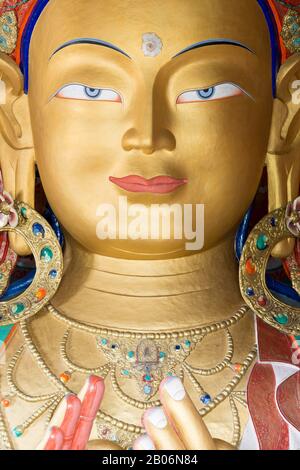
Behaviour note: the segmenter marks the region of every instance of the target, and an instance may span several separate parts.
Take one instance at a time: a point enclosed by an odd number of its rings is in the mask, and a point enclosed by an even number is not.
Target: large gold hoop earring
[[[29,288],[22,294],[10,300],[0,302],[0,326],[17,323],[34,315],[46,305],[56,292],[62,277],[63,263],[62,251],[58,241],[52,229],[48,223],[41,215],[28,205],[22,202],[14,201],[8,193],[4,193],[4,197],[0,195],[0,231],[13,232],[23,237],[30,248],[34,257],[36,266],[36,274]]]
[[[293,237],[300,238],[300,197],[293,202],[288,204],[287,208],[282,208],[274,211],[263,218],[251,232],[244,247],[240,262],[239,273],[240,288],[243,297],[248,306],[265,322],[279,330],[289,334],[296,335],[300,333],[300,308],[288,305],[279,300],[271,293],[266,284],[266,272],[268,260],[274,246],[282,240]]]

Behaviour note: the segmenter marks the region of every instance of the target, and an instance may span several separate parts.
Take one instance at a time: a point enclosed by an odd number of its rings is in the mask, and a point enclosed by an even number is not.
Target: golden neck
[[[233,235],[218,246],[203,253],[173,260],[153,261],[129,260],[115,259],[92,254],[86,251],[73,240],[68,239],[65,257],[65,274],[59,290],[52,302],[55,307],[70,318],[97,326],[130,330],[148,329],[155,330],[186,329],[224,319],[232,315],[242,304],[238,283],[238,269],[233,250]]]

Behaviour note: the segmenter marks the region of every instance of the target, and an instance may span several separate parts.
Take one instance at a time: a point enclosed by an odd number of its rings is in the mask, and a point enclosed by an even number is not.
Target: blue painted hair
[[[33,31],[36,24],[45,7],[46,7],[50,0],[38,0],[31,14],[24,31],[21,43],[21,57],[20,66],[24,76],[24,89],[25,93],[28,93],[29,85],[29,55],[30,43]],[[275,97],[276,89],[276,77],[281,61],[281,54],[279,45],[278,30],[270,7],[268,4],[267,0],[257,0],[257,1],[263,12],[269,29],[272,51],[272,80],[273,94]]]

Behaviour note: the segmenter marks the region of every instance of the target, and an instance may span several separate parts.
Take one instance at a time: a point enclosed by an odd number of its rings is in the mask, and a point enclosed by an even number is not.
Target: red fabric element
[[[278,387],[276,396],[279,409],[281,413],[287,421],[293,425],[300,432],[300,371],[287,379]]]
[[[279,362],[289,364],[293,364],[292,358],[293,354],[292,344],[295,339],[287,335],[268,325],[259,318],[257,318],[257,334],[259,357],[259,362]]]
[[[289,433],[288,426],[277,410],[275,398],[275,394],[276,380],[272,365],[266,364],[256,364],[253,369],[249,378],[247,394],[248,396],[248,405],[252,420],[256,433],[260,450],[289,450]]]

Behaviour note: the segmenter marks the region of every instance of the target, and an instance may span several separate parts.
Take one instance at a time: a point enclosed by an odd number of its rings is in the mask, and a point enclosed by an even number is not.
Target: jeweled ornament
[[[69,382],[72,376],[71,377],[71,373],[67,372],[64,372],[59,375],[59,377],[60,381],[65,384]]]
[[[13,430],[13,434],[14,434],[16,438],[20,438],[23,435],[24,431],[22,427],[20,426],[16,426]]]
[[[25,305],[21,303],[18,303],[14,305],[11,308],[12,314],[16,316],[21,314],[25,309]]]
[[[50,247],[46,247],[42,249],[41,254],[41,260],[47,263],[49,263],[53,258],[53,252]]]
[[[32,227],[32,231],[35,236],[40,236],[38,237],[44,238],[45,234],[45,230],[43,226],[41,224],[37,223],[34,223]]]
[[[259,306],[264,307],[266,306],[268,302],[267,298],[263,295],[262,295],[258,297],[257,302]]]
[[[11,403],[9,399],[5,398],[3,398],[0,403],[2,404],[0,405],[4,408],[6,408],[10,407]]]
[[[250,234],[245,244],[240,262],[239,276],[240,280],[240,286],[243,297],[247,304],[262,320],[281,331],[290,334],[299,334],[300,330],[300,308],[285,303],[279,298],[275,297],[268,287],[266,281],[266,272],[270,255],[274,247],[282,240],[290,239],[292,235],[298,239],[300,236],[300,231],[298,231],[298,224],[300,228],[300,197],[289,203],[286,208],[277,209],[265,216],[254,228]],[[260,267],[251,280],[251,285],[249,285],[249,275],[246,268],[249,258]],[[275,231],[270,221],[272,218],[277,221]]]
[[[249,287],[246,289],[246,292],[247,296],[252,297],[255,295],[255,292],[253,288]]]
[[[251,276],[255,274],[256,272],[256,267],[254,263],[253,262],[252,258],[249,258],[246,262],[245,269],[246,273]]]
[[[49,272],[49,276],[52,280],[56,279],[57,275],[58,274],[56,270],[52,270]]]
[[[260,234],[257,239],[257,241],[256,245],[258,249],[258,250],[262,251],[266,249],[268,246],[268,236],[265,234]]]
[[[208,405],[211,401],[211,396],[207,393],[203,394],[200,398],[201,402],[205,405]]]
[[[35,296],[38,301],[39,301],[43,300],[45,297],[47,293],[46,289],[42,288],[40,288],[36,291]]]
[[[277,323],[279,323],[281,325],[286,325],[288,323],[288,319],[289,320],[287,315],[280,313],[282,314],[279,314],[275,316],[274,317]]]

